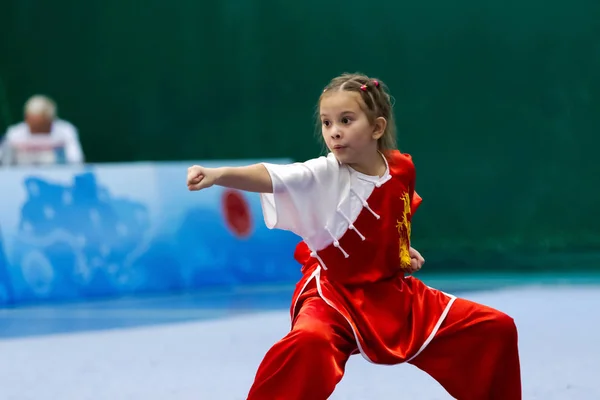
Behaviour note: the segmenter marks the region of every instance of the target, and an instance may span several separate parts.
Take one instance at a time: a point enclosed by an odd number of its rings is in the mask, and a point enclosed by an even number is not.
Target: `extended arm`
[[[214,185],[222,186],[250,192],[265,193],[273,193],[273,185],[271,177],[265,166],[261,164],[255,164],[250,166],[236,167],[207,168],[200,166],[193,166],[188,169],[187,183],[189,191],[196,191],[204,189]]]

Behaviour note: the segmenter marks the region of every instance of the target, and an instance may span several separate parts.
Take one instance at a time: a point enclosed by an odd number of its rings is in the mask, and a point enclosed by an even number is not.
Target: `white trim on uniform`
[[[331,307],[342,316],[346,320],[350,327],[353,333],[358,348],[362,356],[369,362],[375,364],[366,354],[358,338],[357,333],[353,325],[348,318],[335,307],[332,302],[325,297],[322,292],[320,281],[320,266],[316,270],[317,273],[315,278],[317,285],[317,290],[321,298]]]
[[[370,359],[365,352],[358,338],[358,336],[353,324],[350,321],[339,309],[335,307],[331,301],[326,298],[323,294],[320,281],[320,274],[321,266],[318,266],[305,283],[294,300],[291,316],[292,322],[297,312],[296,308],[299,298],[304,292],[309,283],[314,279],[316,279],[317,292],[324,302],[332,308],[344,318],[352,330],[360,354],[370,363],[377,364]],[[425,350],[426,347],[432,342],[449,312],[451,307],[456,300],[456,296],[441,292],[451,299],[446,306],[439,319],[427,338],[416,353],[399,364],[408,363],[414,359]]]

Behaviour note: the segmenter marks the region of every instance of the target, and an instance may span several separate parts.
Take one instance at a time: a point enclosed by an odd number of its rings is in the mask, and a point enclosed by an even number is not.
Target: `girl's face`
[[[326,94],[322,99],[320,105],[320,116],[323,138],[329,150],[335,155],[339,162],[351,165],[360,163],[377,153],[377,140],[382,136],[385,129],[385,119],[379,118],[372,123],[365,112],[366,107],[359,93],[348,91],[336,91]]]

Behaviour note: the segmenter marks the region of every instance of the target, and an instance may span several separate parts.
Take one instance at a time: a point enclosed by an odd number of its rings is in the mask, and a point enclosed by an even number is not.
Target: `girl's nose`
[[[334,139],[339,139],[341,138],[341,134],[339,128],[335,127],[332,130],[331,134],[331,138]]]

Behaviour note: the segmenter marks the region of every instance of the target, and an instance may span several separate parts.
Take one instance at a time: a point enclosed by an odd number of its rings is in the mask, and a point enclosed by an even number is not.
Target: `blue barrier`
[[[185,177],[189,163],[138,163],[10,169],[0,170],[0,304],[40,301],[85,299],[95,297],[208,288],[218,286],[291,283],[299,277],[299,267],[293,259],[293,250],[299,239],[291,233],[266,229],[264,224],[258,195],[216,187],[200,192],[191,193],[186,190]],[[204,162],[208,166],[242,164],[237,162]],[[276,163],[290,160],[268,160]]]

